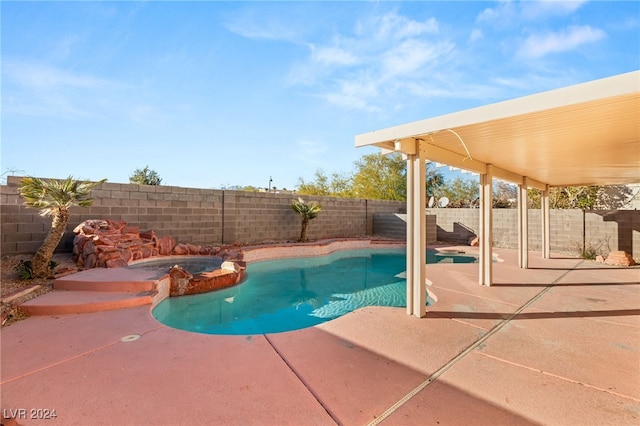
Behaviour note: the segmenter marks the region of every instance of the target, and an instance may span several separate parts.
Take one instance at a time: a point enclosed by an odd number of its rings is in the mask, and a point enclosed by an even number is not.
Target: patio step
[[[130,292],[98,291],[75,291],[55,290],[51,292],[38,297],[22,304],[20,307],[24,312],[30,315],[57,315],[66,314],[89,313],[121,309],[151,304],[156,291],[145,291],[136,293]]]
[[[155,284],[158,278],[158,273],[154,271],[137,270],[124,268],[115,268],[111,269],[103,268],[94,268],[59,278],[55,280],[53,286],[55,290],[82,291],[113,292],[142,292],[155,290]]]

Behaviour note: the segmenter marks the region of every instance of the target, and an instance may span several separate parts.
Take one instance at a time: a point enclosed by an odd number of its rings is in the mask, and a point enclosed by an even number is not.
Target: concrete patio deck
[[[366,425],[463,425],[536,424],[559,425],[640,425],[640,268],[614,268],[590,262],[566,258],[541,259],[537,253],[530,253],[530,270],[518,269],[515,251],[496,249],[505,262],[494,265],[494,285],[490,288],[477,285],[477,264],[433,264],[426,268],[436,302],[423,320],[407,316],[404,309],[375,307],[365,308],[319,326],[293,332],[247,336],[202,335],[168,328],[153,320],[148,306],[88,314],[31,317],[1,330],[1,406],[4,416],[13,415],[19,424],[236,425]],[[38,420],[44,410],[55,410],[56,419]]]

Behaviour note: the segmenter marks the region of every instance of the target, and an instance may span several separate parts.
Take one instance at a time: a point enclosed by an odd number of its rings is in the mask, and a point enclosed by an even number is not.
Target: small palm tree
[[[302,242],[307,241],[306,232],[308,225],[309,221],[317,217],[321,210],[321,205],[315,202],[310,202],[308,205],[302,198],[298,198],[298,200],[293,200],[291,208],[296,212],[301,215],[302,219],[302,226],[300,238],[297,240]]]
[[[46,238],[32,259],[33,278],[46,278],[49,274],[49,264],[55,250],[62,238],[70,217],[70,207],[75,206],[86,207],[92,205],[93,201],[89,196],[92,189],[107,180],[105,179],[97,182],[77,181],[70,176],[65,180],[54,179],[48,180],[31,177],[24,178],[19,182],[18,191],[25,201],[23,205],[40,210],[40,215],[44,217],[52,216],[52,226]]]

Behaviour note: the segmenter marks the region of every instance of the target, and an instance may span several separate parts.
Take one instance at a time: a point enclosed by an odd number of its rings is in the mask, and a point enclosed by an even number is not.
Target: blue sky
[[[134,170],[148,165],[160,175],[164,185],[210,188],[238,185],[268,186],[270,176],[275,187],[293,189],[301,178],[310,181],[318,168],[328,174],[352,172],[354,161],[375,150],[354,148],[355,134],[640,69],[640,2],[618,2],[507,2],[390,2],[19,2],[1,1],[2,114],[1,165],[3,173],[58,178],[68,177],[126,183]]]

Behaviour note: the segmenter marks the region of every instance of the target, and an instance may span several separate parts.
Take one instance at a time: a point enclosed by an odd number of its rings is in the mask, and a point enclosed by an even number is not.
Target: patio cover
[[[496,178],[517,184],[519,188],[519,230],[520,266],[527,267],[527,225],[526,188],[535,188],[543,191],[543,256],[549,257],[549,222],[548,189],[554,186],[614,185],[640,182],[640,70],[624,74],[427,119],[358,135],[355,139],[355,147],[378,146],[384,150],[404,153],[407,159],[407,313],[417,316],[425,316],[425,294],[424,254],[426,249],[425,198],[425,161],[432,161],[475,172],[480,175],[481,194],[480,247],[480,284],[490,285],[492,276],[491,231],[492,179]]]

